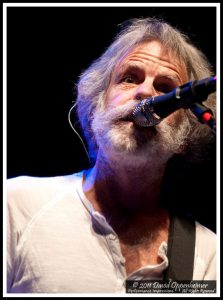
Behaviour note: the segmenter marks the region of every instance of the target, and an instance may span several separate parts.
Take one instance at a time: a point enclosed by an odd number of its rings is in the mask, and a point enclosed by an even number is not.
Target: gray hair
[[[154,18],[143,18],[141,19],[132,19],[125,23],[121,30],[113,42],[101,56],[91,64],[89,68],[81,74],[77,87],[78,94],[76,103],[77,107],[77,111],[81,126],[87,142],[92,162],[94,162],[97,154],[97,147],[91,127],[91,125],[95,110],[103,103],[105,91],[108,87],[112,73],[115,67],[130,50],[145,41],[150,41],[154,40],[158,41],[169,51],[178,57],[179,59],[186,67],[189,80],[196,80],[205,78],[213,75],[211,66],[203,53],[193,45],[187,36],[164,21]],[[196,119],[188,109],[185,114],[190,116],[192,129],[190,136],[191,144],[196,145],[200,144],[204,139],[207,143],[210,132],[208,127],[198,123]],[[205,104],[213,110],[215,110],[215,95],[211,94]]]

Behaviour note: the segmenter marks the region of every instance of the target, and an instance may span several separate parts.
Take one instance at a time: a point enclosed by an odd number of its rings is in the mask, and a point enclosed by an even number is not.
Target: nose
[[[135,99],[140,100],[150,97],[155,96],[156,92],[153,85],[153,80],[152,78],[144,80],[141,84],[140,82],[140,84],[137,88],[135,92]]]

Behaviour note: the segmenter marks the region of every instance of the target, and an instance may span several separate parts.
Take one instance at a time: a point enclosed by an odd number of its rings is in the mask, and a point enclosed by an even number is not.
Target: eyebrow
[[[134,62],[130,62],[126,63],[125,65],[125,63],[115,70],[114,71],[114,75],[115,79],[119,78],[128,71],[129,72],[133,71],[137,72],[142,71],[144,72],[143,67],[142,67],[138,64]]]

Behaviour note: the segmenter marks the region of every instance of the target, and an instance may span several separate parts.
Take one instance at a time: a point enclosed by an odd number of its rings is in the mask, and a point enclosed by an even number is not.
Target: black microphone
[[[159,96],[153,97],[149,97],[143,100],[137,104],[132,113],[132,117],[135,123],[140,126],[145,127],[154,126],[160,123],[162,119],[166,117],[175,111],[181,108],[189,108],[195,103],[200,103],[208,99],[208,95],[216,91],[216,76],[214,77],[210,77],[200,80],[191,81],[174,89],[174,90],[166,94]]]

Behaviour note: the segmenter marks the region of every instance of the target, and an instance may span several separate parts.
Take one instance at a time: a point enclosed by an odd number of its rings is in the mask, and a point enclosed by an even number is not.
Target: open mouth
[[[134,122],[133,118],[130,116],[128,116],[123,118],[119,121],[130,122]]]
[[[133,116],[126,116],[126,117],[118,119],[117,122],[118,123],[129,122],[133,124],[136,129],[140,131],[153,133],[155,136],[157,133],[157,131],[156,126],[149,126],[146,124],[137,124],[132,117]]]
[[[126,116],[124,117],[120,117],[113,121],[117,124],[118,123],[128,122],[132,122],[133,124],[134,121],[132,117],[130,116]]]

